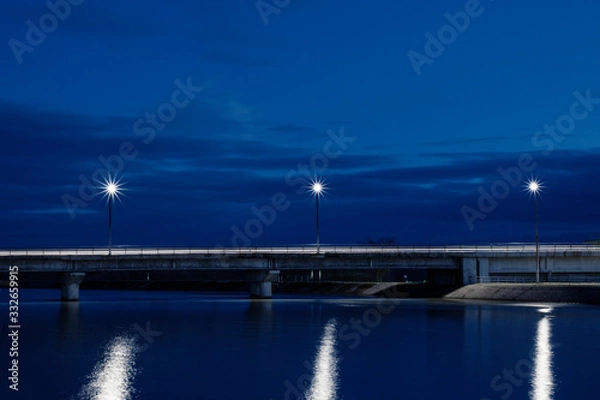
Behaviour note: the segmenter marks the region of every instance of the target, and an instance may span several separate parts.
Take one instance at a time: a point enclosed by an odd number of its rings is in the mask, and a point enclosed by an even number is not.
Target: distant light
[[[116,179],[110,177],[106,179],[102,185],[102,190],[104,194],[103,198],[104,196],[111,200],[115,198],[118,198],[122,191],[122,188],[119,181],[115,180]]]
[[[537,192],[539,189],[539,184],[536,182],[531,182],[528,187],[529,187],[529,190],[533,192]]]
[[[310,184],[309,190],[313,195],[318,197],[325,193],[326,189],[327,188],[325,182],[320,179],[314,179]]]
[[[118,189],[116,184],[111,183],[109,184],[108,184],[106,189],[107,191],[110,195],[114,195],[117,191]]]
[[[527,190],[531,193],[535,195],[536,194],[542,189],[542,184],[538,181],[534,179],[532,179],[527,182]]]

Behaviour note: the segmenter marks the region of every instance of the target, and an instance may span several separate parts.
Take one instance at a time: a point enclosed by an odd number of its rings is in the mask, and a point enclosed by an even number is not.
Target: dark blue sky
[[[56,0],[55,17],[43,0],[1,3],[0,34],[6,44],[0,54],[1,173],[1,247],[48,246],[102,246],[106,244],[107,204],[88,183],[108,172],[100,160],[108,160],[128,189],[114,210],[114,243],[125,245],[270,245],[314,243],[314,200],[301,190],[303,177],[318,175],[327,181],[330,191],[321,203],[321,243],[349,244],[387,235],[406,245],[534,241],[534,202],[523,189],[526,178],[541,177],[545,187],[540,202],[540,241],[545,242],[580,242],[600,238],[598,172],[600,168],[600,55],[598,19],[600,4],[594,0],[512,2],[501,0],[400,1],[264,0],[198,0],[103,2],[96,0]],[[261,222],[252,208],[264,210]],[[274,201],[280,210],[265,211]]]

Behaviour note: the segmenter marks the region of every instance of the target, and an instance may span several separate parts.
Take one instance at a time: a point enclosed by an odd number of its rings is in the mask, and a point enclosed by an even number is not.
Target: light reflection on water
[[[90,381],[82,389],[79,396],[80,400],[129,400],[134,392],[133,381],[136,371],[134,367],[135,363],[136,346],[135,339],[131,337],[121,336],[116,336],[108,345],[105,350],[101,360],[97,363],[90,377]]]
[[[310,299],[275,299],[270,302],[251,302],[245,298],[177,293],[100,292],[91,299],[99,302],[62,305],[56,302],[27,304],[29,329],[19,338],[24,349],[33,349],[19,354],[24,365],[36,366],[46,359],[53,366],[23,386],[22,398],[32,399],[92,400],[99,399],[131,400],[196,399],[361,399],[474,399],[593,399],[600,389],[596,366],[600,351],[600,307],[575,305],[457,302],[434,300],[399,302],[367,336],[352,326],[352,319],[362,320],[372,315],[370,309],[378,310],[379,299]],[[137,320],[145,334],[131,326]],[[150,335],[154,331],[165,331],[161,337]],[[143,354],[130,347],[148,348]],[[121,363],[121,373],[110,372]],[[398,382],[410,382],[402,386],[399,396]],[[151,329],[142,322],[152,320]],[[38,297],[49,298],[42,292]]]
[[[318,348],[314,363],[312,381],[304,396],[306,400],[333,400],[337,398],[338,380],[338,359],[336,355],[336,345],[337,327],[335,319],[330,319],[326,325]]]
[[[538,321],[535,345],[534,364],[531,379],[532,389],[529,396],[533,400],[549,400],[553,399],[554,391],[555,388],[553,370],[553,350],[550,342],[552,337],[551,330],[551,322],[549,314],[551,309],[539,310],[546,315]]]

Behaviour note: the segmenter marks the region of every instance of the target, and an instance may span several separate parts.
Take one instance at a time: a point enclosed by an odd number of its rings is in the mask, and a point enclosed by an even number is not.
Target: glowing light
[[[90,382],[83,387],[79,395],[79,399],[92,400],[127,400],[131,399],[134,390],[132,386],[136,371],[134,367],[136,351],[135,340],[131,338],[119,336],[114,339],[108,346],[104,354],[102,359],[96,366],[90,377]]]
[[[535,400],[551,400],[554,396],[555,387],[553,369],[553,350],[550,342],[551,338],[551,328],[550,317],[546,315],[538,321],[535,349],[534,363],[531,378],[532,389],[530,393],[530,399]]]
[[[541,183],[537,180],[535,179],[531,179],[527,182],[526,186],[526,190],[527,190],[532,194],[537,195],[539,191],[540,192],[543,187]]]
[[[101,190],[102,188],[103,197],[107,197],[108,200],[112,200],[116,197],[118,199],[121,194],[123,190],[119,180],[115,180],[115,179],[110,177],[102,183]]]
[[[323,195],[326,191],[327,187],[325,183],[325,182],[320,179],[315,179],[310,183],[309,190],[313,195],[318,197],[319,196]]]
[[[337,399],[338,380],[338,359],[335,354],[337,331],[336,321],[333,319],[326,324],[315,359],[313,371],[313,378],[309,387],[304,397],[308,400],[333,400]]]
[[[529,190],[533,192],[537,192],[539,189],[539,184],[536,182],[531,182],[529,185]]]

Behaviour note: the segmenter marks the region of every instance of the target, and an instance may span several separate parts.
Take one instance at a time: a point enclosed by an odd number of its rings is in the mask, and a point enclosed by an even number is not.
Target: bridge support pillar
[[[79,301],[79,289],[80,283],[84,280],[85,273],[81,272],[75,272],[71,273],[67,273],[63,274],[61,286],[61,301]]]
[[[477,260],[474,258],[468,258],[466,257],[462,259],[463,285],[466,285],[476,283],[477,275]]]
[[[252,272],[250,278],[250,298],[260,299],[271,298],[272,296],[272,282],[277,280],[279,276],[279,271],[275,270],[271,270],[267,271],[260,271]]]
[[[270,298],[272,297],[272,282],[251,282],[250,297],[259,299]]]
[[[481,258],[481,257],[477,259],[478,261],[478,276],[480,276],[484,278],[489,278],[490,276],[490,259],[488,258]]]
[[[552,275],[554,268],[554,258],[551,258],[546,256],[546,257],[541,258],[540,263],[541,264],[540,268],[541,272],[545,272],[546,274],[546,281],[551,283],[552,279]]]

